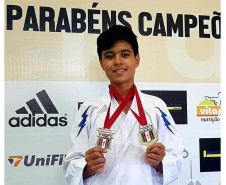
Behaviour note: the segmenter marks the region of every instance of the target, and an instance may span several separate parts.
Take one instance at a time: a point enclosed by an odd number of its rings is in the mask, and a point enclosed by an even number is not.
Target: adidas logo
[[[67,117],[63,117],[55,116],[49,117],[46,115],[53,114],[59,114],[59,113],[55,106],[48,95],[44,89],[36,94],[37,95],[37,99],[34,98],[26,102],[27,108],[24,106],[15,111],[20,116],[16,117],[13,117],[9,119],[9,125],[12,127],[21,127],[19,126],[26,127],[33,127],[37,126],[42,127],[50,126],[53,127],[62,126],[66,126],[67,124]],[[21,116],[25,114],[29,115],[27,116]]]

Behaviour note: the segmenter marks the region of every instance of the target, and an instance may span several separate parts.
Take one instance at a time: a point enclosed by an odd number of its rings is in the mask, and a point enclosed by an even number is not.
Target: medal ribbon
[[[110,103],[106,117],[104,125],[104,128],[106,128],[110,129],[113,124],[123,110],[130,100],[132,100],[134,93],[134,88],[132,87],[124,99],[123,98],[117,91],[113,86],[110,86],[110,94],[111,98],[114,96],[116,96],[116,98],[119,94],[120,96],[120,100],[122,100],[121,104],[120,105],[116,110],[111,117],[112,118],[108,118],[110,117],[110,109],[111,103]]]
[[[110,113],[110,109],[111,103],[110,104],[106,117],[104,125],[104,128],[106,128],[110,129],[113,124],[128,103],[128,102],[133,99],[134,93],[136,97],[139,114],[141,116],[138,116],[130,107],[130,109],[136,118],[140,125],[145,126],[143,125],[147,125],[147,122],[142,104],[136,87],[137,86],[133,85],[128,93],[125,98],[122,97],[114,87],[110,85],[110,94],[111,98],[114,96],[118,99],[122,101],[120,105],[113,114],[111,118],[109,118]]]
[[[142,126],[147,125],[147,122],[143,107],[138,93],[136,86],[134,86],[134,89],[136,97],[137,103],[139,114],[141,116],[138,116],[130,107],[130,109],[136,118],[137,120]]]

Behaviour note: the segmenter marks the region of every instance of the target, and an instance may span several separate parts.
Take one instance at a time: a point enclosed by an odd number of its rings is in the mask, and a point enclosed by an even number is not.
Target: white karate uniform
[[[84,103],[79,110],[71,132],[71,138],[74,145],[64,160],[63,167],[65,174],[65,178],[69,185],[123,185],[166,185],[177,179],[181,170],[181,163],[184,147],[173,119],[170,114],[165,103],[160,99],[154,96],[143,94],[138,90],[139,95],[141,100],[148,123],[152,123],[157,131],[160,143],[164,144],[166,154],[163,159],[163,174],[159,172],[153,167],[145,162],[146,146],[141,145],[138,138],[139,128],[139,124],[130,109],[126,115],[123,111],[116,120],[111,129],[115,131],[116,133],[112,141],[111,149],[104,156],[106,160],[105,166],[103,171],[83,180],[82,176],[83,170],[86,164],[85,157],[85,152],[95,146],[97,135],[97,128],[103,128],[105,119],[109,105],[111,100],[110,116],[113,114],[119,105],[113,97],[112,102],[109,93],[94,102]],[[139,113],[135,96],[134,97],[131,106],[132,110],[136,112],[139,116]],[[163,111],[167,115],[166,118],[169,122],[171,124],[167,126],[162,116]],[[84,124],[80,124],[85,118],[85,126],[83,127]],[[85,116],[84,112],[88,109]]]

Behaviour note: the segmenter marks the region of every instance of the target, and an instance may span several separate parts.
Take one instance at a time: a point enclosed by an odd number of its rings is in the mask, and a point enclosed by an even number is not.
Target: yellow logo
[[[221,157],[221,154],[218,152],[217,151],[213,152],[208,151],[204,150],[203,153],[203,157],[207,158],[210,157],[208,158],[217,157]]]
[[[217,97],[213,97],[205,96],[205,100],[199,103],[199,105],[197,107],[197,116],[202,117],[216,117],[221,116],[221,93],[219,92]]]
[[[176,111],[182,110],[182,107],[167,107],[169,111],[170,110],[178,110]]]

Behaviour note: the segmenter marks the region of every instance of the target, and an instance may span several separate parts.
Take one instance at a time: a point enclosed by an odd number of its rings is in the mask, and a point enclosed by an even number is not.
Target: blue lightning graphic
[[[85,123],[88,115],[87,114],[88,109],[92,106],[90,105],[84,112],[82,115],[83,119],[82,120],[79,124],[78,127],[81,127],[76,137],[78,136],[86,124]]]
[[[165,125],[168,129],[168,130],[174,134],[172,130],[171,130],[169,126],[172,125],[170,123],[166,118],[167,115],[159,108],[157,107],[156,108],[160,110],[158,111],[160,111],[162,115],[161,115],[165,123]]]

